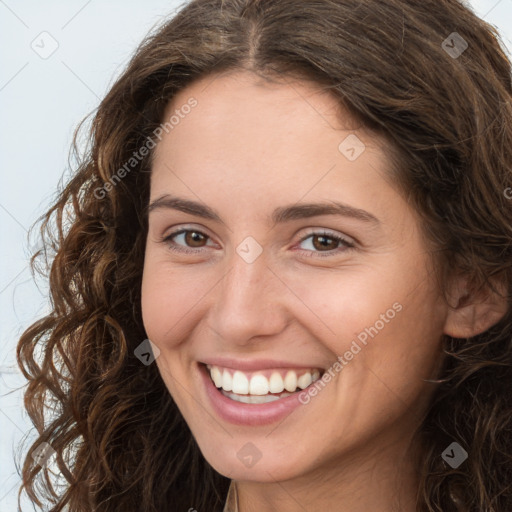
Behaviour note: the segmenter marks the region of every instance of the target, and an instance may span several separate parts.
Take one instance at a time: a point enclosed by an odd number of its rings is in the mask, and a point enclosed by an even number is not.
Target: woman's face
[[[182,91],[168,108],[165,119],[176,116],[156,147],[151,182],[149,223],[142,288],[142,313],[147,336],[160,350],[155,363],[207,460],[219,473],[238,480],[275,481],[310,475],[358,454],[406,445],[433,389],[424,379],[434,378],[439,363],[440,341],[447,313],[434,282],[416,214],[384,177],[390,165],[383,150],[383,141],[366,131],[349,129],[334,98],[307,83],[262,84],[251,74],[239,73],[205,78]],[[205,364],[210,365],[218,384],[228,389],[223,393],[216,388]],[[283,386],[300,391],[279,399]],[[236,390],[235,400],[226,395]]]

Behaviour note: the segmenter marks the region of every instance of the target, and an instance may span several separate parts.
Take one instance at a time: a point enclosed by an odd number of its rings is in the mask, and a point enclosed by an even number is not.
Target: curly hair
[[[154,139],[162,131],[164,110],[176,93],[198,78],[230,70],[247,69],[267,79],[289,77],[310,80],[333,93],[357,121],[386,137],[396,165],[392,181],[422,216],[422,231],[432,248],[441,290],[454,273],[466,274],[473,290],[496,289],[496,282],[507,290],[507,314],[495,325],[470,339],[443,338],[444,361],[433,400],[417,434],[423,445],[417,501],[418,512],[507,512],[512,510],[512,313],[510,293],[512,281],[512,165],[512,86],[510,62],[495,28],[457,0],[281,0],[274,2],[254,0],[192,0],[148,35],[96,110],[88,134],[89,145],[78,160],[73,176],[62,186],[49,210],[37,220],[44,249],[31,257],[31,268],[49,279],[51,311],[24,330],[17,347],[18,363],[28,381],[24,402],[38,435],[25,454],[19,498],[25,491],[33,504],[50,503],[48,511],[159,512],[166,510],[222,510],[230,480],[209,466],[162,380],[156,365],[143,366],[133,352],[146,337],[141,314],[141,285],[147,227],[146,214]],[[446,464],[440,454],[455,439],[469,453],[467,462],[454,469]],[[59,480],[33,456],[46,442],[54,451]],[[73,150],[78,156],[77,141],[83,120],[73,138]]]

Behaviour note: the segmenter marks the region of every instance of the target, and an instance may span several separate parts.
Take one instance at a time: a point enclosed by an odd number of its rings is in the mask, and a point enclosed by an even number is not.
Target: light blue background
[[[23,436],[31,431],[32,426],[22,408],[22,392],[19,388],[24,381],[15,364],[15,347],[20,334],[47,309],[47,288],[44,282],[33,282],[28,265],[27,230],[46,209],[54,196],[60,179],[68,175],[68,156],[73,132],[80,120],[95,109],[146,33],[183,3],[171,0],[125,1],[76,0],[41,2],[34,0],[0,0],[0,110],[2,114],[0,164],[0,237],[2,250],[0,257],[0,340],[2,349],[0,356],[0,512],[15,511],[19,480],[13,458],[16,448]],[[504,45],[512,52],[512,0],[474,0],[470,2],[479,16],[499,28]],[[30,47],[42,31],[48,32],[58,43],[58,48],[49,58],[43,59]],[[44,48],[49,48],[51,43],[48,38]]]

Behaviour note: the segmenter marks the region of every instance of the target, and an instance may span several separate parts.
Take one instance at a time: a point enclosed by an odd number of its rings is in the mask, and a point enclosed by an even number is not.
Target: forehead
[[[304,81],[269,83],[252,73],[239,72],[208,76],[191,84],[176,95],[166,109],[163,122],[172,119],[172,127],[162,138],[155,149],[153,169],[157,172],[163,166],[206,174],[214,169],[218,177],[228,176],[230,169],[243,176],[257,180],[274,180],[280,176],[301,181],[326,172],[335,165],[339,168],[341,164],[359,173],[362,162],[348,161],[340,152],[340,145],[348,135],[364,139],[365,153],[363,161],[378,171],[386,165],[384,141],[364,130],[342,108],[334,95],[319,85]]]
[[[297,102],[305,103],[315,112],[319,115],[340,107],[339,100],[324,86],[310,80],[287,77],[271,78],[267,79],[248,71],[231,70],[223,73],[213,73],[194,81],[176,94],[167,107],[167,112],[171,113],[192,96],[198,99],[204,111],[213,113],[214,109],[230,113],[238,102],[245,102],[249,99],[248,107],[256,104],[260,107],[271,105],[277,112],[297,109]]]

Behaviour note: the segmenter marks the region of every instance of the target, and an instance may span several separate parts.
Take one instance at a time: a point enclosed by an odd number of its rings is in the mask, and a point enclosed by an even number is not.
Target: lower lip
[[[214,384],[205,365],[199,363],[199,369],[206,387],[206,391],[214,409],[221,418],[228,422],[239,425],[261,426],[271,424],[284,418],[297,408],[303,404],[299,400],[299,396],[301,392],[308,391],[306,389],[275,401],[263,404],[248,404],[234,401],[222,394]]]

